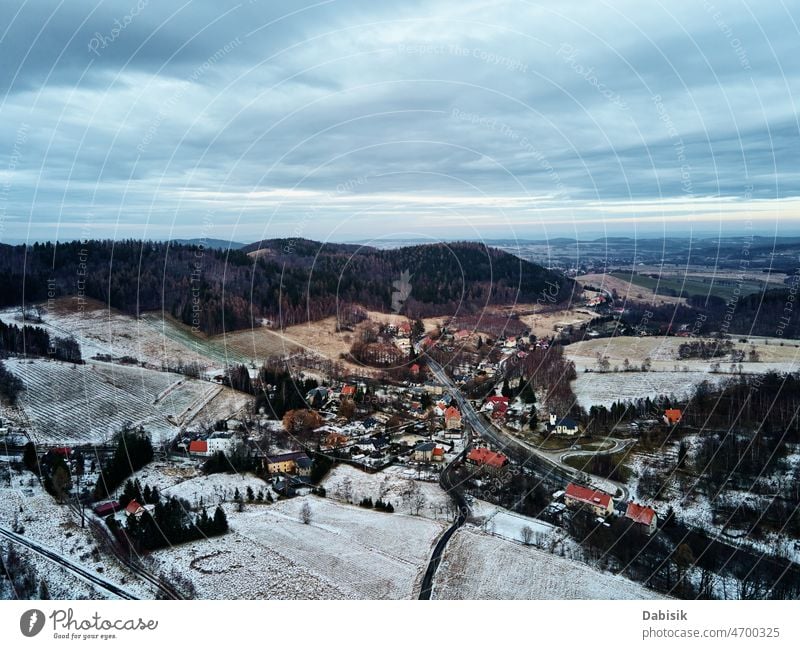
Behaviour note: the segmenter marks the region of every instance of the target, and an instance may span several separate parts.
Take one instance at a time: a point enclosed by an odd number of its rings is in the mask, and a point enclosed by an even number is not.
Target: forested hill
[[[475,243],[435,244],[388,250],[341,244],[324,244],[302,239],[281,239],[262,242],[231,251],[188,244],[133,241],[95,241],[23,246],[0,246],[0,303],[5,306],[45,301],[50,297],[74,296],[80,293],[132,314],[161,309],[209,334],[249,327],[262,317],[285,326],[333,315],[347,303],[387,312],[395,309],[412,317],[474,312],[486,305],[536,301],[544,296],[548,303],[568,300],[574,287],[572,280],[504,252]]]

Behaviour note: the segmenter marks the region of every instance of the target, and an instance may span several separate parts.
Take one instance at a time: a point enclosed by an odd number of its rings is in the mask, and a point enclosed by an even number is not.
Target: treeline
[[[548,300],[564,301],[573,293],[574,281],[504,252],[475,243],[439,244],[388,250],[361,248],[354,254],[353,247],[296,240],[273,240],[260,246],[268,252],[251,259],[244,250],[217,250],[191,245],[161,242],[99,241],[2,246],[0,257],[0,305],[16,305],[55,297],[84,295],[131,314],[163,309],[184,323],[210,335],[257,325],[262,317],[281,327],[335,315],[344,302],[384,311],[399,307],[411,317],[479,310],[485,305],[535,301],[547,290]],[[408,284],[399,289],[393,284],[411,272]]]
[[[45,329],[31,325],[18,326],[0,321],[0,355],[15,354],[39,357],[49,357],[57,360],[74,363],[83,363],[80,347],[76,340],[71,337],[51,337]]]
[[[103,467],[94,488],[94,498],[98,500],[106,498],[130,476],[136,471],[152,461],[154,452],[150,437],[141,429],[136,430],[126,429],[119,434],[116,448],[111,460],[107,465]]]
[[[10,405],[16,405],[19,394],[25,389],[23,381],[5,367],[2,361],[0,361],[0,400]]]
[[[199,514],[192,514],[188,502],[174,496],[156,503],[152,511],[145,511],[138,515],[130,515],[127,519],[125,530],[129,542],[139,551],[149,551],[220,535],[226,533],[229,529],[226,515],[219,505],[215,510],[213,516],[209,516],[204,508]],[[107,517],[107,523],[112,531],[119,532],[118,524],[113,516]]]
[[[719,339],[713,340],[694,340],[687,342],[681,344],[678,349],[678,358],[682,360],[689,359],[701,359],[706,360],[728,356],[733,350],[733,343],[729,340]]]
[[[703,382],[696,387],[684,414],[683,423],[707,429],[714,428],[729,430],[737,428],[755,429],[767,434],[778,431],[787,442],[800,442],[800,424],[797,414],[800,403],[800,374],[782,374],[771,372],[763,375],[737,375],[716,386],[708,382]]]

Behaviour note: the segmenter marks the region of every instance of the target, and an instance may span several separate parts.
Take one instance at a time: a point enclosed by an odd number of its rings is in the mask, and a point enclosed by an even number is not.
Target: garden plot
[[[412,483],[417,485],[424,499],[424,503],[419,509],[419,516],[446,521],[452,519],[449,497],[441,488],[437,482],[415,481],[416,471],[397,466],[391,466],[378,473],[372,474],[361,471],[349,465],[339,464],[332,469],[323,483],[327,493],[327,497],[343,502],[347,500],[346,495],[350,491],[350,502],[357,503],[368,497],[374,501],[380,498],[386,502],[390,502],[397,512],[409,513],[410,507],[406,496]],[[412,477],[405,475],[404,470],[411,471]],[[347,480],[350,484],[349,491],[346,485]]]
[[[582,564],[529,547],[494,537],[469,527],[458,529],[447,545],[442,562],[435,577],[433,599],[657,599],[661,596],[623,577],[599,571]]]
[[[222,393],[231,390],[198,380],[180,379],[179,375],[140,368],[100,363],[77,365],[41,359],[30,360],[8,359],[5,365],[24,382],[26,389],[19,397],[19,404],[28,420],[25,425],[31,427],[34,438],[39,442],[73,443],[105,441],[127,422],[143,425],[156,441],[173,436],[178,430],[177,424],[188,422],[208,408],[214,416],[218,414],[216,405],[211,406]],[[234,401],[226,405],[237,405],[237,398],[225,396]],[[247,403],[248,395],[241,395],[241,403]]]
[[[201,597],[218,598],[324,599],[410,599],[417,593],[432,547],[445,526],[420,517],[381,513],[310,496],[282,501],[274,505],[247,504],[244,512],[238,512],[232,503],[224,506],[232,530],[224,536],[156,552],[153,557],[162,566],[175,567],[194,581]],[[305,526],[300,520],[300,512],[305,502],[311,508],[311,522]]]

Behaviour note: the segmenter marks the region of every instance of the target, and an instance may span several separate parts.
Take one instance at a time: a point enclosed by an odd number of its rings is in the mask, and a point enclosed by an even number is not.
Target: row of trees
[[[228,523],[224,510],[218,505],[211,517],[204,508],[198,515],[192,514],[188,502],[173,496],[156,504],[152,512],[147,511],[138,516],[128,516],[125,530],[129,542],[140,551],[150,551],[161,548],[223,534],[228,531]],[[111,515],[106,521],[113,532],[119,531],[116,521]]]
[[[152,461],[154,454],[153,447],[149,436],[142,428],[134,429],[128,426],[117,436],[117,444],[113,455],[109,463],[103,467],[94,489],[94,497],[99,500],[107,497],[131,475],[136,471]]]
[[[27,324],[20,327],[14,324],[8,324],[0,321],[0,355],[15,354],[38,357],[48,357],[58,360],[74,363],[83,363],[79,344],[73,337],[51,337],[47,331],[43,328]]]

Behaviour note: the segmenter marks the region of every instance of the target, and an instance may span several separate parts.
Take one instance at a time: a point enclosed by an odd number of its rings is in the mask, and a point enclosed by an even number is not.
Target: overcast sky
[[[208,237],[246,241],[283,235],[351,241],[381,237],[448,239],[680,233],[800,233],[800,123],[796,112],[800,81],[800,2],[613,1],[609,2],[352,1],[198,0],[38,1],[2,0],[0,19],[0,241],[112,237],[171,238]]]

